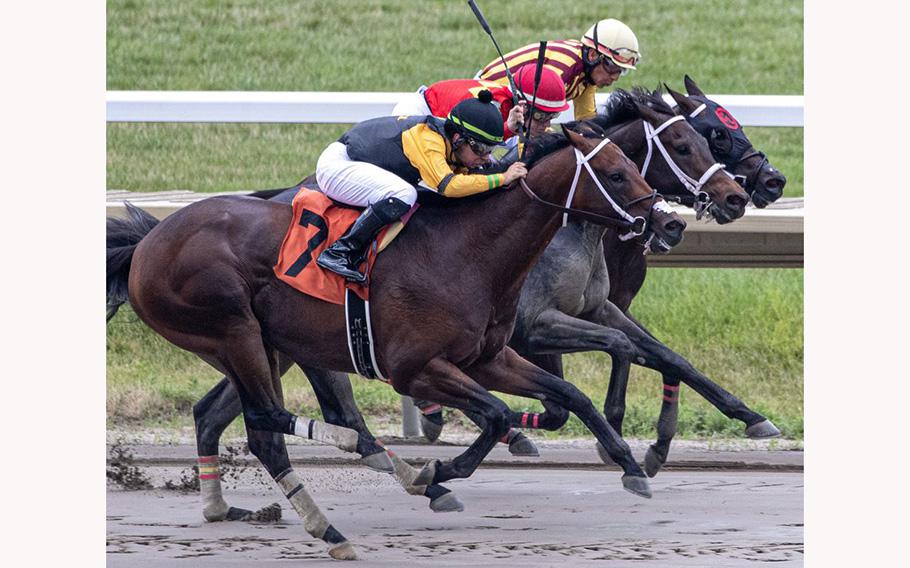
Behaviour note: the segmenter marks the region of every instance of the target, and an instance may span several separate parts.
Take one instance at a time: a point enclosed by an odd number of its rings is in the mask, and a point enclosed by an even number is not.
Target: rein
[[[618,238],[625,241],[643,234],[648,224],[657,196],[656,189],[650,194],[635,199],[625,204],[625,208],[617,203],[604,188],[588,161],[610,142],[609,138],[604,138],[593,150],[586,155],[582,154],[577,148],[573,148],[576,155],[576,170],[565,206],[544,200],[537,195],[527,184],[523,178],[519,181],[524,192],[538,203],[553,209],[563,212],[563,228],[567,223],[569,214],[601,225],[605,225],[629,230]],[[570,207],[579,181],[582,168],[587,170],[598,188],[616,212],[621,218],[608,217],[598,214]],[[631,216],[626,209],[631,206],[647,199],[651,199],[651,204],[649,208],[649,219],[639,216]]]
[[[641,175],[645,177],[653,155],[655,145],[671,170],[686,189],[690,191],[694,196],[693,206],[696,210],[697,218],[701,217],[708,207],[711,200],[709,195],[701,189],[716,172],[722,170],[730,177],[735,177],[725,171],[725,165],[717,162],[708,168],[698,180],[689,176],[675,163],[659,138],[659,134],[674,122],[685,120],[685,116],[677,115],[670,118],[655,129],[648,121],[643,121],[647,148],[647,154],[641,170]]]

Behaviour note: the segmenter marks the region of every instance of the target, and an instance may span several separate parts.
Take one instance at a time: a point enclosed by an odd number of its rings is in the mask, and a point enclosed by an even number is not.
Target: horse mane
[[[656,112],[671,117],[675,115],[675,110],[662,98],[662,92],[660,88],[653,91],[640,87],[635,87],[630,91],[616,89],[608,99],[604,112],[590,121],[605,130],[623,123],[642,118],[637,105],[646,106]]]
[[[562,130],[550,132],[531,140],[528,144],[525,162],[529,171],[539,161],[550,154],[568,146],[570,142]],[[603,128],[592,120],[583,120],[564,123],[566,128],[586,138],[603,138],[606,134]]]

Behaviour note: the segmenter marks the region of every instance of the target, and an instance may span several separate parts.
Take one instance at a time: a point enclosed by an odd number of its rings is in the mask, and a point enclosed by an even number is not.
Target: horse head
[[[725,108],[708,98],[687,74],[683,79],[689,96],[667,89],[690,125],[707,140],[712,153],[740,181],[756,207],[763,208],[781,197],[787,180],[783,174],[771,165],[764,153],[755,149],[738,122]]]
[[[572,206],[603,215],[618,214],[632,223],[631,230],[621,234],[620,239],[638,238],[650,241],[654,250],[665,252],[682,240],[685,222],[643,178],[634,162],[629,159],[616,144],[611,142],[600,128],[588,123],[563,124],[563,132],[574,149],[576,157],[576,176],[567,201]],[[582,169],[586,169],[588,175],[583,174]],[[575,182],[579,186],[576,192]]]
[[[639,166],[643,176],[666,197],[674,196],[678,200],[694,206],[700,219],[706,212],[722,224],[730,222],[742,216],[749,198],[747,194],[712,156],[706,140],[700,135],[664,101],[659,90],[653,91],[637,88],[630,91],[616,90],[608,101],[604,116],[593,120],[604,127],[609,134]]]

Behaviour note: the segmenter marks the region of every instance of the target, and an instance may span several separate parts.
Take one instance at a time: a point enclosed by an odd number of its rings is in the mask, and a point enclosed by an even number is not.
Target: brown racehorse
[[[512,412],[488,390],[553,401],[576,414],[624,471],[623,486],[631,491],[649,497],[648,481],[627,446],[579,389],[525,361],[505,345],[513,329],[520,290],[527,274],[561,224],[562,212],[511,188],[446,208],[422,208],[396,242],[378,258],[372,273],[371,302],[378,366],[398,393],[431,400],[483,416],[487,425],[472,446],[452,461],[427,463],[414,483],[426,485],[469,476],[508,429]],[[122,255],[123,270],[109,264],[109,283],[128,277],[129,301],[141,319],[175,345],[195,353],[228,376],[239,392],[250,448],[284,490],[310,534],[329,543],[332,557],[353,558],[353,548],[322,514],[290,467],[285,448],[254,432],[307,435],[308,425],[283,408],[278,361],[280,352],[302,366],[353,372],[348,353],[343,307],[300,294],[273,276],[272,268],[291,218],[288,206],[247,197],[218,197],[191,204],[152,228],[129,255]],[[572,187],[577,156],[585,156],[593,173],[582,173],[569,206],[640,231],[643,223],[615,219],[639,217],[670,246],[680,241],[685,224],[678,216],[653,207],[662,202],[615,145],[565,129],[564,134],[540,138],[542,149],[530,163],[526,185],[546,202],[565,203]]]

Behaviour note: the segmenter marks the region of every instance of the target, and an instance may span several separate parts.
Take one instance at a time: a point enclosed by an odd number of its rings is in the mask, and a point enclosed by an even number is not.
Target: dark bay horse
[[[478,439],[454,461],[428,463],[412,484],[426,485],[469,476],[514,420],[513,413],[488,390],[553,401],[577,415],[624,471],[623,487],[649,497],[646,478],[626,445],[579,389],[525,361],[506,345],[514,324],[521,287],[529,271],[561,224],[562,209],[539,202],[566,203],[581,215],[593,215],[637,233],[647,225],[668,245],[680,242],[685,224],[678,216],[660,209],[661,201],[641,177],[635,165],[607,140],[587,138],[566,128],[563,135],[542,137],[524,189],[533,188],[536,200],[513,188],[448,208],[427,208],[413,218],[396,243],[380,256],[374,268],[371,298],[378,365],[397,392],[477,413],[487,422]],[[229,377],[239,394],[251,450],[286,492],[310,534],[330,544],[330,554],[338,559],[355,557],[353,548],[322,514],[290,467],[281,433],[312,437],[313,421],[300,420],[283,407],[280,382],[280,353],[303,367],[352,372],[344,329],[344,308],[299,293],[273,277],[272,269],[291,216],[288,206],[246,197],[217,197],[191,204],[154,226],[128,254],[121,254],[121,267],[109,265],[109,291],[128,277],[129,303],[144,322],[177,346],[197,354]],[[356,432],[337,427],[325,437],[350,450],[357,442]],[[590,167],[569,199],[576,156]]]
[[[739,179],[756,207],[763,208],[781,197],[787,180],[781,172],[772,166],[764,153],[755,149],[737,121],[728,111],[707,97],[693,80],[686,74],[684,82],[688,96],[669,90],[679,109],[696,131],[707,139],[713,156]],[[607,227],[603,240],[603,253],[608,275],[609,287],[608,300],[644,331],[651,335],[629,312],[631,303],[642,287],[647,273],[647,264],[642,248],[635,243],[621,241],[615,231]],[[655,476],[668,457],[669,447],[677,427],[680,378],[665,374],[663,378],[664,390],[657,427],[658,439],[648,450],[645,460],[645,470],[651,476]],[[746,409],[738,399],[711,381],[699,383],[695,390],[730,418],[743,420],[747,425],[746,434],[754,438],[766,438],[780,435],[779,430],[758,414]],[[668,199],[692,206],[693,202],[687,193],[673,187],[661,187],[661,193]],[[561,366],[552,361],[534,361],[542,367],[561,376]],[[622,415],[622,409],[617,406],[606,414]]]

